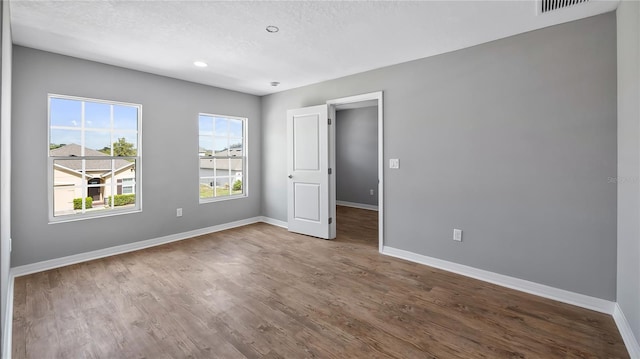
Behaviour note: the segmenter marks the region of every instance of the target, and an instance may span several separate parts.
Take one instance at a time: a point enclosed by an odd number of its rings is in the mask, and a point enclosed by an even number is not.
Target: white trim
[[[6,309],[4,315],[5,321],[3,331],[3,336],[2,341],[3,345],[2,349],[1,358],[6,359],[10,359],[12,351],[12,329],[13,313],[14,291],[14,276],[13,271],[10,271],[9,275],[7,293],[7,300]]]
[[[262,217],[255,217],[246,219],[190,231],[132,243],[78,254],[15,267],[11,269],[16,277],[48,270],[74,264],[111,256],[156,246],[168,243],[182,240],[202,235],[256,223],[262,221]]]
[[[82,174],[82,173],[69,168],[58,164],[54,164],[56,163],[54,162],[53,166],[59,168],[60,170],[64,170],[70,172],[71,172],[75,175],[79,175],[82,177],[91,178],[91,176],[86,174]],[[81,179],[84,180],[84,179],[85,178]]]
[[[635,359],[640,359],[640,344],[637,340],[621,308],[617,302],[614,308],[613,314],[613,318],[623,339],[625,345],[629,354],[630,358]]]
[[[615,302],[589,296],[525,280],[504,275],[448,261],[422,255],[407,251],[385,246],[382,253],[391,256],[422,264],[480,280],[527,293],[569,304],[611,315],[614,313]]]
[[[249,123],[249,118],[229,115],[222,115],[203,112],[198,113],[198,142],[197,140],[198,149],[196,153],[198,154],[198,192],[199,204],[215,203],[222,201],[245,198],[249,197]],[[208,198],[201,198],[199,193],[200,179],[200,159],[204,157],[208,157],[212,159],[217,158],[213,152],[211,156],[200,156],[200,144],[199,140],[200,136],[199,121],[200,116],[208,116],[214,118],[214,128],[215,126],[215,117],[242,121],[243,125],[243,129],[242,148],[243,156],[239,157],[235,157],[237,159],[242,159],[242,188],[243,192],[240,194],[218,197],[214,196],[216,192],[215,185],[213,189],[214,197]],[[214,174],[213,179],[224,177],[230,178],[233,176],[216,176],[217,170],[214,166]],[[234,158],[231,156],[220,156],[230,159]],[[230,180],[230,186],[233,186],[234,180]],[[215,137],[215,131],[213,131],[212,137]],[[230,138],[229,133],[227,133],[227,139]]]
[[[288,223],[285,221],[283,221],[275,219],[268,217],[263,217],[265,216],[261,217],[260,216],[260,221],[265,223],[283,228],[287,229],[288,227]]]
[[[112,197],[115,193],[115,184],[114,177],[116,173],[132,165],[139,169],[142,168],[142,104],[136,104],[124,102],[48,93],[47,98],[47,160],[48,206],[49,224],[67,222],[92,218],[97,218],[110,216],[110,211],[96,211],[86,212],[85,203],[83,199],[81,213],[68,214],[56,216],[54,196],[55,186],[55,161],[70,159],[67,157],[51,156],[51,129],[71,129],[80,131],[80,138],[81,154],[74,159],[82,160],[82,172],[85,172],[85,160],[100,159],[98,160],[135,159],[133,164],[126,165],[116,170],[114,166],[116,161],[113,161],[109,172],[112,177],[111,186]],[[113,155],[113,148],[110,156],[85,156],[86,113],[85,107],[87,103],[98,103],[110,105],[110,142],[113,147],[114,133],[127,133],[136,134],[136,156],[130,156],[120,157]],[[70,100],[80,102],[81,106],[81,127],[56,126],[51,124],[51,104],[53,99]],[[113,106],[125,106],[137,109],[136,129],[118,130],[114,128],[114,115]],[[143,199],[141,187],[142,179],[142,171],[135,170],[135,189],[136,199],[133,209],[124,209],[120,214],[141,212]],[[87,198],[88,189],[86,181],[81,181],[81,198]],[[110,210],[114,210],[116,204],[112,203]]]
[[[328,130],[328,134],[329,144],[328,151],[329,169],[334,171],[329,173],[329,199],[328,203],[329,207],[329,216],[331,220],[329,225],[330,234],[329,239],[335,239],[337,236],[337,210],[336,206],[337,194],[337,176],[339,173],[337,166],[336,136],[337,116],[336,105],[326,104],[329,123]]]
[[[326,103],[332,105],[341,105],[355,103],[360,102],[364,102],[372,100],[381,100],[382,96],[382,91],[377,91],[379,92],[374,92],[357,95],[350,96],[342,98],[328,100]]]
[[[0,353],[3,358],[10,358],[11,339],[11,317],[4,314],[10,310],[13,294],[10,266],[11,258],[11,202],[12,194],[11,187],[12,149],[11,122],[12,112],[11,108],[12,100],[12,65],[13,61],[12,48],[12,39],[10,10],[11,6],[8,1],[2,1],[2,8],[1,54],[0,69],[1,76],[0,121],[0,199],[0,251],[1,255],[0,262],[0,315],[2,323],[0,325],[3,329],[0,347],[2,347],[3,353]],[[4,353],[9,353],[5,357]]]
[[[378,235],[379,239],[378,248],[380,253],[382,253],[384,249],[384,206],[383,202],[384,198],[384,144],[383,95],[383,91],[377,91],[379,92],[374,92],[336,99],[329,100],[326,102],[335,113],[335,107],[338,105],[361,102],[373,100],[377,100],[378,116]],[[331,165],[335,168],[334,164]]]
[[[126,101],[113,100],[109,100],[94,98],[86,97],[71,95],[66,95],[54,93],[48,93],[47,96],[62,99],[72,100],[76,100],[86,102],[95,102],[104,104],[115,105],[120,105],[132,107],[141,107],[141,104],[125,102]],[[128,130],[131,131],[137,131],[135,130]]]
[[[378,206],[376,205],[364,204],[345,201],[341,201],[337,200],[336,205],[355,208],[367,210],[378,211]]]
[[[72,215],[62,216],[56,217],[60,219],[53,221],[49,221],[48,224],[55,225],[61,223],[66,223],[86,220],[100,218],[124,215],[129,215],[142,212],[142,209],[135,209],[124,208],[120,209],[106,209],[103,211],[97,211],[92,214],[92,212],[88,212],[84,214],[79,214],[77,218],[72,217]]]

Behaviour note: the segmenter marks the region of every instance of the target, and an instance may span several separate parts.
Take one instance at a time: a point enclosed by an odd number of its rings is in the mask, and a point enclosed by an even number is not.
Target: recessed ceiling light
[[[275,87],[279,85],[280,83],[275,81],[270,83],[271,85],[271,86]]]
[[[271,25],[266,27],[266,31],[270,33],[277,33],[279,30],[280,29],[276,26]]]
[[[193,63],[196,67],[200,67],[203,68],[208,66],[207,63],[206,63],[202,61],[194,61],[194,63]]]

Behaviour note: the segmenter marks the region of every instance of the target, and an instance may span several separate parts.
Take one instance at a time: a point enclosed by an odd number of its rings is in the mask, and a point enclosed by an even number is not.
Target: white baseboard
[[[407,251],[385,246],[382,251],[383,254],[422,264],[455,273],[509,288],[558,301],[578,306],[584,308],[612,315],[614,311],[615,302],[593,297],[556,288],[525,280],[491,272],[464,265],[418,254]]]
[[[14,291],[14,276],[11,270],[10,270],[8,282],[7,294],[7,298],[6,309],[4,315],[5,321],[3,329],[2,346],[2,351],[1,355],[2,359],[10,359],[12,352],[12,329],[13,313]]]
[[[285,229],[288,228],[288,223],[284,221],[279,220],[268,217],[263,217],[265,216],[261,217],[260,216],[260,221],[265,223],[280,227],[285,228]]]
[[[223,224],[180,233],[152,239],[140,241],[123,245],[92,251],[64,257],[54,259],[11,268],[15,277],[26,275],[74,264],[138,250],[186,239],[201,235],[207,234],[255,223],[262,221],[262,217],[254,217],[246,219]]]
[[[364,204],[351,202],[343,201],[336,201],[336,205],[349,207],[362,209],[369,210],[378,211],[378,206],[376,205]]]
[[[613,314],[613,318],[623,339],[628,352],[631,359],[640,359],[640,344],[636,338],[621,308],[616,302]]]

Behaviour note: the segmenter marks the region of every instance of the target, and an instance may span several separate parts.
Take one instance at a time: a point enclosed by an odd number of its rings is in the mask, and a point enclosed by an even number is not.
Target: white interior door
[[[295,232],[327,239],[335,238],[335,231],[330,231],[333,220],[330,215],[329,144],[328,105],[320,105],[299,109],[287,110],[287,132],[288,159],[287,163],[288,177],[288,227],[289,231]]]

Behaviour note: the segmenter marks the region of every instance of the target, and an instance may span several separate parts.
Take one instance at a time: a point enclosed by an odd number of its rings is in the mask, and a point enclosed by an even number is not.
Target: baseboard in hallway
[[[345,201],[336,201],[336,205],[362,209],[369,210],[378,211],[378,206],[376,205],[365,204],[349,202]]]

